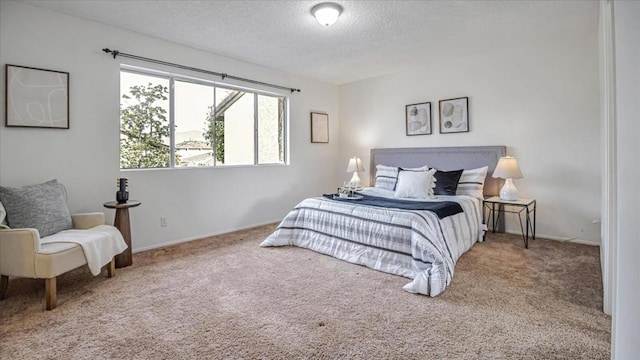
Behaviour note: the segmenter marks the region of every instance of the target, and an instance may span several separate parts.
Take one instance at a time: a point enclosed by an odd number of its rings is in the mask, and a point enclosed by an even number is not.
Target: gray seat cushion
[[[6,209],[8,225],[12,228],[36,228],[39,232],[41,238],[58,232],[64,230],[71,229],[73,224],[69,210],[66,203],[66,192],[63,185],[59,183],[55,179],[41,184],[26,186],[20,188],[0,187],[0,200]]]

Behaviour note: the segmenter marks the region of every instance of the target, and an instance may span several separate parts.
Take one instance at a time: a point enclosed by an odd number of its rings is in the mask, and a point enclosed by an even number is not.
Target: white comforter
[[[475,242],[483,240],[483,230],[480,200],[469,196],[437,196],[433,201],[455,201],[461,205],[463,212],[440,219],[432,211],[384,208],[321,198],[308,198],[296,206],[284,219],[273,234],[261,243],[261,247],[293,245],[306,248],[350,262],[413,279],[402,288],[409,292],[435,296],[441,293],[449,284],[453,276],[455,263],[462,254],[472,247]],[[376,196],[393,197],[393,191],[372,188],[366,189],[361,193]]]

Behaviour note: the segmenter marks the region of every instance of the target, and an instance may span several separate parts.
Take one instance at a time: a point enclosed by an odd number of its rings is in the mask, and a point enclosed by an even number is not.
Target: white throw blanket
[[[65,230],[49,236],[41,238],[41,244],[61,242],[66,243],[74,243],[81,246],[92,274],[95,276],[99,274],[102,267],[111,261],[114,256],[120,254],[128,247],[118,229],[109,225],[101,225],[85,230]]]

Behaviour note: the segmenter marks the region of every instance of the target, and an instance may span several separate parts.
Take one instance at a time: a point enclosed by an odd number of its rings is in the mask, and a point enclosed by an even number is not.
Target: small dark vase
[[[125,203],[128,201],[129,195],[128,190],[127,192],[126,188],[128,184],[128,179],[124,178],[119,178],[118,181],[119,190],[116,193],[116,199],[117,203]]]

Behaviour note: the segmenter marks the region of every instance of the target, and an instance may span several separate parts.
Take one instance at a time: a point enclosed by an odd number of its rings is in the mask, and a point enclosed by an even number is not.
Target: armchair
[[[20,198],[21,202],[16,201],[8,189],[0,187],[0,201],[0,223],[3,219],[6,205],[6,216],[9,225],[0,224],[0,300],[4,299],[8,288],[9,276],[45,279],[45,302],[47,310],[55,309],[57,304],[56,277],[64,273],[84,265],[88,265],[93,275],[99,275],[106,264],[107,276],[112,278],[115,274],[115,265],[114,256],[124,251],[127,247],[120,233],[115,227],[105,224],[105,217],[104,213],[69,214],[66,205],[66,201],[57,203],[57,208],[64,207],[68,224],[52,232],[42,225],[30,227],[16,215],[12,218],[12,207],[15,215],[23,210],[15,204],[22,205],[29,200],[29,196]],[[28,213],[35,217],[45,213],[50,219],[52,210],[43,209],[44,204],[39,208],[34,205]],[[44,183],[49,185],[49,190],[61,187]],[[47,235],[40,237],[45,231]],[[8,228],[13,225],[17,228]],[[35,197],[40,201],[41,197]]]

